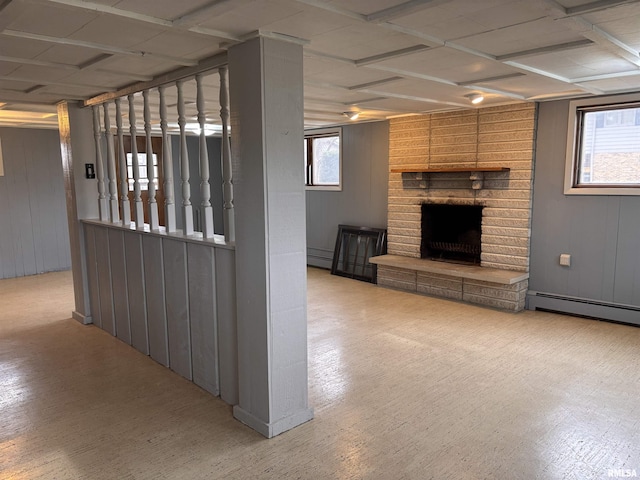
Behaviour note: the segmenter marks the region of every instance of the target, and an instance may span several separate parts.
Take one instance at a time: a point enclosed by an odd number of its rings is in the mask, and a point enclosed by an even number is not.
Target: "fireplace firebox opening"
[[[469,205],[423,204],[421,222],[421,258],[446,261],[457,263],[474,264],[481,264],[481,242],[482,206]]]

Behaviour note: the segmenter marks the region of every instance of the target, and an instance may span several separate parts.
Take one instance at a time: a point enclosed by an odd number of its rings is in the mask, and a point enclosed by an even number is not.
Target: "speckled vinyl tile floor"
[[[602,479],[640,472],[640,328],[540,312],[509,313],[379,288],[372,285],[329,275],[326,271],[309,268],[309,395],[316,419],[268,441],[234,419],[229,406],[97,328],[70,320],[73,298],[70,272],[64,272],[0,281],[0,479],[498,479]]]

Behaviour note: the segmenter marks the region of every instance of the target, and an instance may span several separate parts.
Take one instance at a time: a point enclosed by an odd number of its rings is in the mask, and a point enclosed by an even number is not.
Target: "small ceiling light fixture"
[[[355,120],[359,118],[360,113],[356,111],[347,111],[342,114],[350,120]]]
[[[472,93],[464,96],[470,100],[472,104],[476,105],[480,103],[484,100],[484,96],[482,94],[476,93]]]

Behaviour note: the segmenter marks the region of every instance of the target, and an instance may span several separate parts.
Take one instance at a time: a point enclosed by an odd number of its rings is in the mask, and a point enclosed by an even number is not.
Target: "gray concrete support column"
[[[305,198],[303,171],[303,95],[302,46],[272,38],[258,37],[229,48],[232,154],[235,195],[239,402],[234,408],[234,417],[270,438],[313,418],[313,412],[308,405],[306,294],[306,253]]]
[[[73,318],[84,324],[92,323],[91,309],[86,271],[85,244],[83,230],[79,219],[98,218],[98,198],[96,180],[85,179],[85,163],[95,164],[95,149],[93,143],[92,112],[90,108],[83,108],[77,103],[64,101],[58,104],[58,117],[62,160],[66,198],[75,302],[75,308],[72,314]]]

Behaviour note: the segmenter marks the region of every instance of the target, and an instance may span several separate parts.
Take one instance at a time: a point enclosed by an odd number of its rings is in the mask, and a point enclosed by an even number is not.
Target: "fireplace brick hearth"
[[[481,269],[526,273],[529,269],[529,255],[536,106],[530,102],[503,106],[390,119],[390,170],[399,169],[411,170],[415,166],[416,173],[390,173],[388,207],[388,254],[408,258],[420,264],[422,203],[482,206]],[[505,284],[467,278],[442,272],[436,274],[415,269],[379,264],[377,281],[380,285],[518,311],[523,308],[528,280]],[[418,173],[421,168],[465,169],[501,167],[509,170],[485,173],[479,187],[471,172]]]

